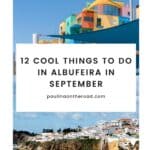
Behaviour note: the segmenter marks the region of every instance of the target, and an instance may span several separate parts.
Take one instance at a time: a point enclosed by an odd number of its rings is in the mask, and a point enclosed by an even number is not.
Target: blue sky
[[[82,8],[84,8],[87,2],[93,0],[14,0],[14,39],[15,39],[14,43],[32,43],[32,33],[51,34],[58,34],[58,27],[61,21],[62,21],[71,14],[80,12]],[[139,113],[98,113],[100,112],[94,113],[58,113],[18,113],[14,112],[14,128],[18,130],[28,130],[32,132],[41,132],[43,128],[52,128],[54,129],[70,127],[77,127],[78,125],[82,126],[88,126],[93,125],[99,122],[115,119],[127,117],[137,117]],[[135,0],[134,3],[138,4],[138,0]],[[126,2],[128,0],[123,0]],[[14,109],[15,111],[15,106]]]
[[[94,125],[98,123],[115,119],[124,118],[137,118],[137,114],[135,113],[102,113],[96,112],[98,113],[76,113],[78,112],[70,113],[61,113],[57,112],[59,113],[15,113],[14,126],[15,129],[20,130],[27,130],[33,132],[39,133],[41,132],[43,128],[52,128],[55,130],[62,128],[60,129],[71,127],[78,127],[79,124],[81,127],[85,127]]]

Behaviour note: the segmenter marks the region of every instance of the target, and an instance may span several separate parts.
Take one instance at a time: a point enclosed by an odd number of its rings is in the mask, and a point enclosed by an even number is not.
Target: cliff
[[[39,142],[29,141],[22,143],[19,144],[18,150],[101,150],[100,147],[100,140],[90,139],[76,139],[72,140],[62,140],[46,142]]]

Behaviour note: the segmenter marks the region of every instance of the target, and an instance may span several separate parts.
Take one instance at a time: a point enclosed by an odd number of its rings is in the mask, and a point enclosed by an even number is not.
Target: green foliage
[[[52,129],[43,129],[43,133],[53,133],[55,131]]]

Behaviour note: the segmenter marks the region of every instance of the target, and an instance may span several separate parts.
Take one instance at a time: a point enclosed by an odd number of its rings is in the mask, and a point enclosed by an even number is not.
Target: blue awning
[[[139,20],[134,20],[134,21],[127,23],[114,27],[106,29],[95,31],[82,33],[78,34],[66,35],[48,35],[48,36],[57,38],[70,39],[84,43],[118,43],[135,43],[138,51],[139,49]]]

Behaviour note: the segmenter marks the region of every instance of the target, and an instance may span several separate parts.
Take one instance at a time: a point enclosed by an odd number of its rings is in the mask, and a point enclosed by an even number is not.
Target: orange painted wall
[[[82,28],[93,29],[94,27],[94,11],[90,11],[86,10],[82,12],[80,13],[82,14],[78,14],[80,15],[76,18],[80,18],[81,16],[81,24]],[[93,18],[93,22],[89,21],[88,21],[83,18],[88,17],[89,17]]]

